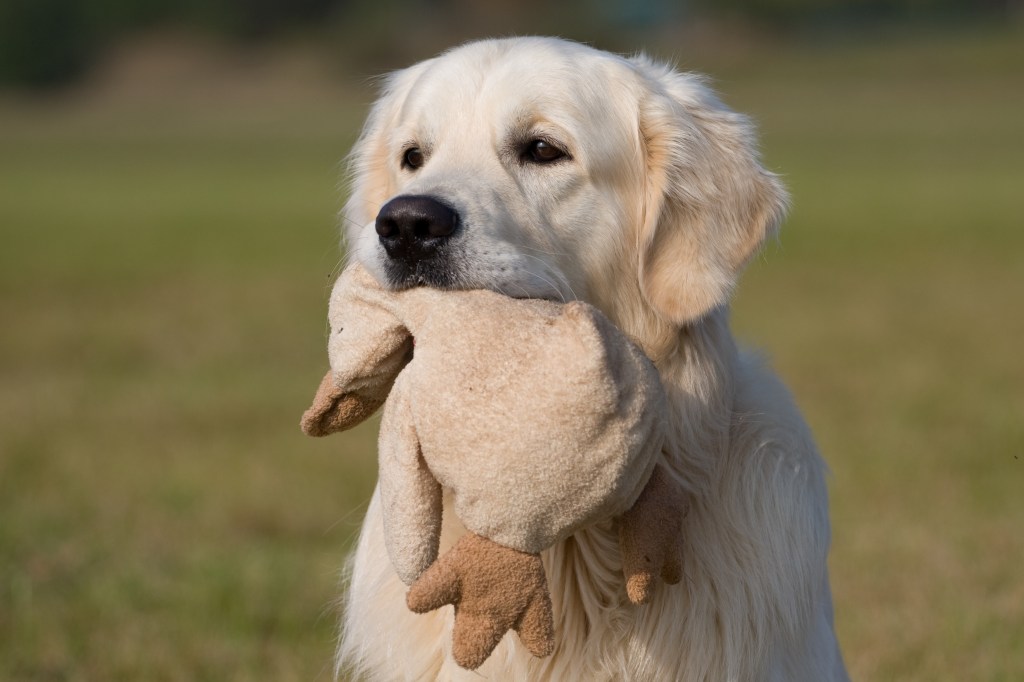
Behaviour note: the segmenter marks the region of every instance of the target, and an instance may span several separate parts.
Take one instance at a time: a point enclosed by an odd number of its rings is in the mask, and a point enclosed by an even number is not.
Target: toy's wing
[[[353,427],[370,416],[384,403],[398,374],[412,357],[412,337],[399,317],[395,294],[385,290],[358,264],[346,269],[336,283],[331,297],[329,317],[331,329],[328,348],[331,369],[321,382],[312,404],[301,419],[301,429],[309,435],[321,436]]]
[[[383,512],[384,537],[389,557],[400,579],[407,584],[412,584],[437,559],[442,525],[443,497],[442,487],[430,471],[423,456],[415,426],[410,393],[408,389],[408,374],[402,373],[397,380],[382,417],[379,442],[379,491]]]
[[[300,424],[302,431],[307,435],[319,437],[350,428],[360,423],[373,414],[384,401],[384,397],[347,392],[337,386],[332,371],[328,371],[322,380],[311,405],[303,415]]]

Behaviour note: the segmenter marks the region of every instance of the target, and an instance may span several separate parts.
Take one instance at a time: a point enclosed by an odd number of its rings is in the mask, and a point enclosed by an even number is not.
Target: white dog
[[[476,673],[460,669],[449,656],[452,609],[414,615],[385,551],[378,495],[371,501],[351,567],[338,665],[365,680],[582,680],[827,681],[847,679],[834,632],[826,559],[829,543],[825,469],[806,426],[781,382],[735,346],[728,324],[728,301],[741,269],[781,222],[787,197],[777,178],[760,167],[751,122],[726,108],[699,78],[641,58],[627,59],[559,39],[525,38],[475,42],[391,75],[353,152],[353,188],[345,213],[350,254],[393,287],[488,288],[518,297],[581,298],[598,306],[655,360],[673,405],[667,465],[693,498],[684,525],[683,583],[659,586],[650,605],[632,606],[625,595],[616,536],[611,524],[586,529],[544,553],[555,614],[557,649],[549,658],[535,658],[511,635]],[[447,515],[442,552],[464,532],[457,520]]]

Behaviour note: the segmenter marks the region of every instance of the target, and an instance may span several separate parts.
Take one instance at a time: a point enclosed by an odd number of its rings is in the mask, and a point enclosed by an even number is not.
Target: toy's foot
[[[413,612],[424,613],[452,603],[455,607],[455,622],[453,632],[453,657],[461,667],[472,670],[480,666],[493,651],[507,631],[515,630],[523,643],[534,656],[542,657],[551,654],[554,647],[553,616],[543,566],[539,555],[526,553],[505,547],[476,534],[468,533],[460,539],[452,549],[432,565],[411,587],[407,595],[407,605]]]
[[[651,477],[634,506],[621,517],[619,538],[627,595],[633,604],[647,603],[650,599],[654,584],[659,576],[668,584],[676,584],[682,579],[682,568],[680,560],[682,522],[686,512],[686,505],[681,491],[676,488],[659,467],[655,467]]]

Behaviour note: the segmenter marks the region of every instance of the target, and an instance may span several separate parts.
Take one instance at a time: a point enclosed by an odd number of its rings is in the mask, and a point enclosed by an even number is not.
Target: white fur
[[[815,681],[847,679],[834,632],[826,562],[829,540],[825,470],[808,430],[785,388],[758,360],[738,352],[729,331],[727,301],[741,269],[781,220],[787,198],[779,182],[759,165],[750,122],[722,105],[700,79],[641,58],[626,59],[557,39],[528,38],[474,42],[390,76],[353,153],[353,189],[345,211],[351,254],[384,279],[389,275],[373,224],[378,208],[397,194],[426,194],[441,198],[460,213],[461,222],[450,252],[455,287],[487,287],[517,296],[585,299],[597,305],[644,347],[657,364],[674,408],[667,465],[694,500],[685,521],[684,582],[659,587],[650,605],[632,606],[625,595],[615,534],[610,523],[587,529],[543,553],[554,606],[557,648],[549,658],[534,659],[511,633],[477,672],[460,670],[449,656],[452,609],[417,616],[405,607],[405,587],[393,572],[384,547],[380,503],[375,493],[351,562],[338,663],[362,680],[653,680]],[[523,162],[517,149],[538,136],[560,143],[572,158],[544,166]],[[426,162],[418,169],[403,169],[399,162],[409,145],[422,149]],[[445,519],[442,552],[464,531],[450,513]]]

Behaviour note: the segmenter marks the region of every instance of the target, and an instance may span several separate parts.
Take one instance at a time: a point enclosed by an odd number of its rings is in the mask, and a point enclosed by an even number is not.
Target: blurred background
[[[375,480],[375,424],[321,442],[301,436],[296,424],[326,366],[326,299],[341,256],[335,216],[344,199],[341,162],[375,94],[373,77],[474,37],[552,33],[623,53],[641,50],[710,76],[727,103],[758,120],[766,162],[792,189],[794,208],[781,237],[747,272],[735,304],[734,323],[740,338],[769,355],[800,400],[832,469],[833,577],[839,636],[856,680],[1024,680],[1024,37],[1024,5],[1018,0],[570,0],[556,4],[534,0],[0,0],[0,680],[329,680],[337,616],[338,570],[356,532]]]

